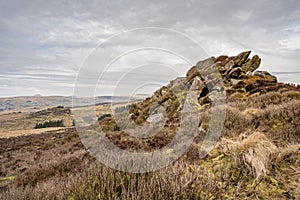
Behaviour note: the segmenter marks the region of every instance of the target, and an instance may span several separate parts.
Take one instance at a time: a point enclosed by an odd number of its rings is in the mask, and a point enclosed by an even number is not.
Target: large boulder
[[[257,69],[259,68],[261,61],[261,60],[258,55],[254,55],[254,56],[241,66],[242,70],[245,72],[253,72]]]
[[[211,57],[209,58],[198,62],[195,67],[199,70],[200,70],[200,74],[201,72],[201,71],[206,69],[207,68],[208,68],[214,64],[215,62],[215,58],[213,57]]]
[[[247,61],[248,58],[251,52],[252,51],[245,51],[247,52],[243,52],[236,56],[236,58],[235,56],[233,60],[236,65],[240,66]]]
[[[264,71],[255,71],[253,74],[253,76],[258,76],[266,80],[266,81],[275,82],[275,83],[277,82],[277,78],[269,73],[270,72]]]

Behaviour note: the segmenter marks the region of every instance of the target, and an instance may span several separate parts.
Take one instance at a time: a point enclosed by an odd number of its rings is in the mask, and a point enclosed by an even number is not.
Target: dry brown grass
[[[300,91],[292,91],[282,92],[275,91],[264,94],[256,94],[258,93],[249,96],[246,94],[242,94],[236,93],[234,94],[239,94],[238,98],[235,96],[230,96],[228,97],[228,101],[229,105],[230,105],[241,110],[244,110],[250,107],[258,109],[263,109],[271,105],[277,105],[294,100],[300,100]]]
[[[227,139],[223,139],[220,144],[220,146],[223,150],[224,153],[229,152],[234,152],[236,155],[241,156],[245,166],[250,170],[256,179],[265,174],[266,174],[269,165],[270,165],[271,161],[278,150],[276,146],[271,142],[267,138],[264,134],[258,132],[254,132],[254,133],[245,138],[243,135],[242,140],[235,141]]]
[[[285,102],[279,105],[271,105],[267,107],[264,111],[263,115],[261,115],[262,121],[262,129],[267,130],[267,136],[273,140],[277,144],[275,145],[284,146],[290,144],[300,144],[300,100],[291,100],[291,101]]]
[[[63,120],[64,126],[68,127],[72,126],[73,122],[73,118],[71,114],[70,113],[70,109],[54,107],[56,108],[50,108],[31,113],[31,112],[22,113],[18,113],[12,112],[14,113],[4,114],[0,113],[0,130],[1,132],[12,131],[21,130],[19,131],[25,130],[29,130],[34,129],[37,123],[43,123],[46,121],[52,121]]]
[[[57,176],[52,176],[43,182],[35,183],[35,186],[28,184],[23,187],[14,186],[10,188],[2,193],[2,199],[90,199],[150,199],[178,199],[221,198],[212,193],[217,190],[217,185],[211,176],[202,169],[198,167],[193,168],[185,163],[181,162],[173,166],[157,172],[142,174],[134,174],[119,172],[104,166],[92,164],[86,168],[82,168],[80,173],[69,173],[63,178],[58,172]],[[41,175],[37,172],[28,176],[31,179]]]
[[[49,128],[38,129],[22,130],[10,131],[0,132],[0,138],[5,138],[14,137],[30,135],[35,134],[43,134],[49,131],[64,131],[69,128],[61,127],[51,127]]]

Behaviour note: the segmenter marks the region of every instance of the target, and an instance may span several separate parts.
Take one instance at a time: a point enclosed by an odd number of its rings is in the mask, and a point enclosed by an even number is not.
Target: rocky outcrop
[[[181,122],[184,118],[191,122],[185,127],[189,127],[193,123],[197,123],[196,131],[185,130],[197,134],[192,144],[180,161],[186,158],[193,162],[197,161],[194,166],[201,166],[214,176],[208,177],[219,177],[223,180],[217,182],[224,184],[224,192],[232,191],[239,184],[244,196],[251,198],[260,193],[260,197],[269,197],[277,192],[274,198],[292,197],[294,191],[299,191],[299,178],[295,176],[295,172],[299,171],[297,164],[299,157],[299,112],[300,86],[278,83],[276,77],[265,71],[257,71],[262,60],[256,55],[249,59],[250,51],[231,57],[223,55],[216,58],[212,57],[199,62],[187,71],[186,76],[174,79],[167,85],[154,92],[152,96],[141,102],[133,104],[130,109],[130,116],[137,124],[148,126],[162,123],[162,129],[155,128],[155,135],[139,139],[125,133],[127,131],[113,131],[119,129],[113,121],[109,121],[107,137],[122,149],[146,152],[161,149],[172,142],[176,134],[182,134],[186,136],[186,132],[181,133],[179,130],[183,127]],[[211,122],[219,123],[222,119],[221,112],[213,117],[212,113],[214,109],[223,108],[226,104],[226,118],[222,132],[222,139],[203,161],[198,162],[203,154],[202,148],[209,139],[218,140],[218,136],[214,135],[217,129],[211,130]],[[184,105],[187,96],[194,96],[198,97],[192,99],[192,106],[197,105],[196,109],[192,111],[193,116],[184,117],[186,113]],[[227,98],[225,103],[214,107],[214,99],[224,92]],[[166,112],[153,112],[153,107],[158,105]],[[176,149],[167,149],[165,153],[176,156]],[[194,116],[200,116],[200,121],[192,120]],[[289,179],[281,174],[290,172]],[[289,168],[294,165],[298,168]],[[139,131],[142,136],[144,131]],[[250,196],[251,192],[256,195]]]
[[[129,110],[131,119],[135,121],[136,124],[155,123],[163,120],[161,116],[156,113],[151,113],[151,109],[156,105],[160,105],[165,109],[166,127],[171,127],[180,121],[180,114],[186,99],[188,92],[191,91],[197,98],[196,100],[199,111],[209,108],[214,99],[218,98],[224,94],[225,98],[232,95],[246,97],[253,94],[263,94],[272,91],[282,91],[299,90],[300,88],[282,83],[278,83],[276,77],[265,71],[256,71],[259,67],[262,59],[257,55],[250,57],[250,51],[240,53],[236,56],[230,56],[222,55],[216,58],[212,57],[198,62],[188,70],[185,77],[180,77],[173,80],[167,85],[154,92],[154,94],[150,97],[141,102],[133,104]]]
[[[141,123],[147,119],[150,105],[157,103],[163,105],[167,111],[167,115],[169,118],[176,117],[178,112],[182,107],[186,95],[189,90],[194,92],[198,97],[198,102],[200,107],[205,107],[211,103],[211,98],[212,94],[225,90],[229,96],[237,92],[246,95],[250,95],[256,93],[266,93],[270,91],[282,91],[288,88],[288,90],[296,89],[283,83],[277,83],[276,77],[265,71],[255,71],[260,67],[261,59],[257,54],[250,58],[251,51],[246,51],[234,56],[221,55],[217,58],[213,57],[197,62],[195,66],[191,67],[187,72],[185,77],[178,78],[170,82],[170,84],[156,91],[153,96],[143,102],[143,106],[133,106],[130,112],[133,114],[133,119],[145,119],[138,122]],[[143,107],[143,109],[139,109],[139,107]],[[140,117],[140,115],[147,117]]]
[[[223,56],[225,55],[220,56],[215,60],[218,65],[219,70],[225,78],[243,78],[245,75],[255,71],[255,70],[259,68],[261,61],[261,60],[258,55],[254,55],[252,58],[248,58],[251,52],[252,51],[245,51],[247,52],[243,52],[238,55],[234,57]]]

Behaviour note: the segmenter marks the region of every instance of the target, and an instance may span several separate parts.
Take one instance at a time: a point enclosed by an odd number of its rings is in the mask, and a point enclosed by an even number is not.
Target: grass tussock
[[[214,198],[217,196],[212,193],[217,190],[217,184],[211,176],[198,166],[193,168],[185,163],[181,162],[173,166],[163,170],[156,172],[141,174],[133,174],[116,171],[104,166],[94,164],[83,170],[80,174],[70,173],[63,179],[59,176],[55,176],[37,184],[35,186],[27,185],[21,188],[15,185],[8,190],[2,193],[2,199],[49,199],[53,198],[58,199],[141,199],[187,199]],[[35,174],[30,177],[34,178]]]
[[[223,139],[221,143],[220,147],[222,147],[224,153],[229,152],[234,152],[238,156],[242,158],[244,164],[251,172],[256,179],[265,174],[266,174],[269,165],[270,165],[271,161],[278,150],[276,146],[271,142],[267,138],[264,134],[258,132],[254,132],[254,133],[245,138],[243,136],[241,140],[235,141],[227,139]]]

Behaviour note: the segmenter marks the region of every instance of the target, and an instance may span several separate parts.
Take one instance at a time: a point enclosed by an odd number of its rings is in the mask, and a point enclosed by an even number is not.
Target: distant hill
[[[0,98],[0,111],[20,111],[22,110],[33,111],[41,109],[53,107],[57,106],[72,107],[72,96],[44,96],[36,95],[34,96],[30,96],[10,97]],[[96,96],[95,99],[96,104],[108,103],[110,102],[117,103],[128,102],[129,98],[128,96]],[[86,106],[91,103],[91,98],[85,97],[77,98],[77,105],[82,106]],[[130,98],[130,102],[131,101],[142,100],[147,96],[145,95],[137,95]]]

